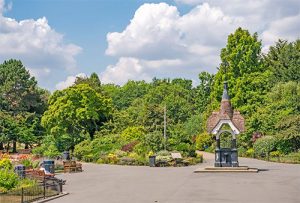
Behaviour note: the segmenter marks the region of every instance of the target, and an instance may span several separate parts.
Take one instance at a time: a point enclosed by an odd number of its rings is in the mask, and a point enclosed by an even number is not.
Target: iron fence
[[[43,199],[57,195],[59,195],[63,190],[63,181],[59,179],[53,178],[45,178],[43,182],[38,184],[39,185],[29,187],[25,187],[9,191],[5,193],[0,193],[0,203],[28,203],[42,199]]]

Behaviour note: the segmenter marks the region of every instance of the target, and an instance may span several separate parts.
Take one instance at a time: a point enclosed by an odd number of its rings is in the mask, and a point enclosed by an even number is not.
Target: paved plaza
[[[251,159],[239,158],[240,165],[247,165],[251,167],[256,167],[262,170],[258,173],[209,173],[197,174],[192,172],[198,168],[213,165],[213,155],[205,153],[206,162],[195,166],[185,167],[178,167],[154,168],[143,166],[128,166],[85,164],[83,166],[84,172],[80,173],[65,174],[58,176],[68,181],[64,188],[68,195],[52,201],[54,203],[156,203],[214,203],[218,202],[223,203],[227,202],[234,203],[300,203],[300,165],[274,163]]]

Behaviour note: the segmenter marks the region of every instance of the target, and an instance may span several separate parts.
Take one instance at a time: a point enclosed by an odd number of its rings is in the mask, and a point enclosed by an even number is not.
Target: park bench
[[[75,172],[82,172],[82,164],[80,163],[76,163],[76,161],[63,161],[64,170],[65,174],[66,172],[70,172],[69,173],[74,171]]]
[[[26,177],[27,177],[38,180],[39,182],[43,182],[45,179],[46,178],[52,178],[56,175],[54,174],[46,174],[44,170],[34,169],[29,169],[25,171],[26,175]]]

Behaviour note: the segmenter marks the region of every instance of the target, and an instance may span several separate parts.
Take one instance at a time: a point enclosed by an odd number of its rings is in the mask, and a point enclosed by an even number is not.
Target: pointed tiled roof
[[[244,125],[245,121],[243,117],[240,113],[239,111],[233,111],[230,101],[230,98],[228,94],[228,86],[227,82],[224,82],[224,86],[221,104],[219,112],[213,112],[211,115],[208,119],[207,126],[207,130],[210,134],[212,132],[215,127],[216,127],[220,120],[230,120],[234,125],[240,132],[244,132],[245,131],[245,127]]]

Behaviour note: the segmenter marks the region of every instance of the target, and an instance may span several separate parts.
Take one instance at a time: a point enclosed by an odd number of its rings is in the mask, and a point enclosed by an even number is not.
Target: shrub
[[[252,148],[248,149],[246,152],[246,156],[249,157],[254,157],[254,149]]]
[[[8,170],[0,170],[0,188],[5,188],[3,189],[9,190],[14,188],[18,185],[19,181],[19,177],[12,171]]]
[[[239,146],[238,149],[238,155],[243,157],[246,156],[247,156],[247,149],[245,147],[241,146]]]
[[[133,158],[127,157],[123,157],[119,160],[119,164],[122,165],[136,165],[136,160]]]
[[[201,134],[196,137],[196,149],[201,150],[205,150],[209,147],[211,146],[214,141],[211,135],[205,132]]]
[[[170,156],[171,155],[169,151],[165,150],[163,150],[158,152],[157,151],[156,156]]]
[[[146,156],[145,155],[147,154],[148,150],[147,151],[147,146],[146,146],[142,143],[138,143],[135,147],[134,145],[133,152],[134,152],[140,155]]]
[[[127,156],[128,153],[121,150],[116,150],[115,149],[114,154],[119,158]]]
[[[122,132],[120,137],[121,139],[121,141],[126,142],[138,141],[142,141],[144,138],[145,133],[145,129],[144,128],[140,126],[136,127],[135,126],[133,127],[128,127]]]
[[[197,153],[197,156],[196,157],[199,161],[199,163],[203,163],[203,154]]]
[[[44,152],[43,155],[49,158],[56,158],[56,157],[61,155],[61,151],[60,153],[57,148],[54,144],[51,144],[51,146],[50,144]]]
[[[36,148],[32,149],[32,153],[35,155],[39,156],[43,156],[44,152],[46,149],[45,145],[40,145],[42,146],[34,147]]]
[[[270,156],[273,157],[277,157],[281,156],[281,153],[278,151],[272,151],[271,153],[270,151]]]
[[[290,162],[299,163],[300,161],[300,152],[293,152],[295,153],[291,153],[287,155],[285,155],[285,159],[286,158],[290,160],[292,161]]]
[[[257,155],[262,156],[267,154],[275,149],[276,143],[276,139],[274,137],[270,136],[265,136],[257,140],[256,141],[253,146],[254,150]]]
[[[154,132],[149,133],[145,135],[144,145],[148,147],[151,151],[157,152],[163,149],[164,145],[163,146],[164,141],[163,138],[162,133],[158,131],[154,131]]]
[[[92,153],[91,142],[90,140],[87,140],[83,141],[76,145],[74,151],[74,155],[77,159],[82,160],[84,156],[88,155]]]
[[[114,154],[111,153],[107,155],[107,159],[109,164],[117,164],[119,160],[119,158]]]
[[[188,165],[195,165],[199,163],[201,163],[201,159],[193,157],[187,157],[189,158],[184,158],[184,162]]]
[[[293,142],[291,140],[287,139],[282,136],[277,135],[276,138],[277,139],[276,148],[280,153],[287,154],[292,152],[293,150]]]
[[[156,161],[159,162],[171,162],[173,160],[171,156],[169,155],[160,155],[156,156]]]
[[[121,144],[119,141],[120,136],[118,135],[111,135],[107,136],[99,137],[95,139],[91,142],[91,146],[92,152],[94,155],[98,155],[103,153],[106,154],[115,150],[121,148]]]
[[[146,160],[146,157],[142,155],[138,155],[137,153],[133,152],[129,154],[128,157],[134,159],[137,166],[138,165],[146,165],[148,162],[148,157]]]
[[[131,142],[123,146],[122,147],[122,151],[128,152],[132,152],[134,147],[138,144],[138,141],[135,141]]]
[[[24,165],[26,168],[32,168],[33,166],[33,164],[31,160],[27,158],[28,159],[22,159],[20,160],[20,164]]]
[[[29,187],[33,187],[38,185],[37,181],[33,179],[23,178],[25,179],[21,179],[19,182],[17,187],[20,188],[21,188],[24,187],[22,188]]]
[[[1,169],[4,170],[10,170],[14,167],[13,166],[11,162],[8,158],[2,158],[0,161],[0,171]]]
[[[190,144],[186,143],[180,143],[175,147],[177,151],[186,152],[188,152],[190,147]]]

